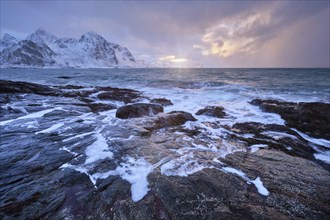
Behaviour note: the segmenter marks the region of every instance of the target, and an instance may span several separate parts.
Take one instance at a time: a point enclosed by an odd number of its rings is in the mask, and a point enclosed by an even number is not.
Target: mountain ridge
[[[91,31],[84,34],[78,39],[67,37],[58,37],[48,32],[44,28],[39,28],[23,40],[19,40],[9,34],[5,34],[1,39],[0,46],[0,64],[2,68],[51,68],[62,67],[85,68],[129,67],[133,67],[137,65],[134,57],[128,49],[116,43],[109,42],[103,37],[95,32]]]

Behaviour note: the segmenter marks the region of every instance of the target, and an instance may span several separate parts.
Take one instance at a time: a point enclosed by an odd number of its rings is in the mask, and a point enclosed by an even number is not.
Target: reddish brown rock
[[[226,116],[226,113],[224,112],[224,108],[220,106],[208,106],[206,107],[202,109],[201,109],[194,114],[199,115],[206,115],[219,118],[222,118]]]
[[[121,107],[117,109],[116,113],[116,117],[118,118],[125,119],[133,118],[137,118],[145,116],[153,116],[159,113],[163,112],[163,107],[160,105],[156,104],[138,103],[134,103],[136,104],[126,105]]]

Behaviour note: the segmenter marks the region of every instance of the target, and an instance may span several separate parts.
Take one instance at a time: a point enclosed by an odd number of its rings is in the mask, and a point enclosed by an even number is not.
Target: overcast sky
[[[97,32],[109,41],[118,43],[128,48],[136,59],[142,59],[152,62],[164,62],[178,66],[202,65],[206,67],[329,67],[330,57],[329,32],[330,10],[329,1],[324,1],[186,1],[182,2],[168,1],[153,2],[149,1],[112,1],[1,1],[1,36],[6,33],[22,39],[40,27],[59,37],[73,37],[78,38],[83,34],[89,31]]]

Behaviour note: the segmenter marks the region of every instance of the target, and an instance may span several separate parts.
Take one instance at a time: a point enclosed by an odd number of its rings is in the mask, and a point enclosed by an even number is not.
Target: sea
[[[294,102],[319,102],[330,103],[330,68],[247,68],[249,69],[233,68],[228,69],[220,68],[154,68],[137,68],[129,69],[111,68],[109,69],[1,69],[1,79],[17,81],[23,81],[49,85],[80,85],[88,87],[95,86],[108,86],[134,89],[143,92],[144,95],[151,98],[166,98],[171,100],[175,104],[164,111],[181,110],[193,113],[206,106],[214,106],[219,105],[224,107],[227,113],[234,118],[233,122],[253,121],[265,123],[274,123],[283,124],[283,121],[278,117],[269,117],[269,114],[263,113],[256,107],[247,103],[257,98],[264,99],[271,99]]]

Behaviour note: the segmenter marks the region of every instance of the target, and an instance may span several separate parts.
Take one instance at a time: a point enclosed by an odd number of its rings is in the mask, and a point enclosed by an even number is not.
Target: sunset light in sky
[[[329,67],[329,9],[329,1],[194,1],[188,2],[162,1],[158,2],[144,1],[115,2],[107,1],[1,1],[1,37],[5,32],[22,39],[40,27],[57,36],[74,37],[78,38],[88,31],[95,31],[111,42],[116,42],[129,48],[137,60],[142,60],[149,63],[158,63],[171,66],[208,67]]]

